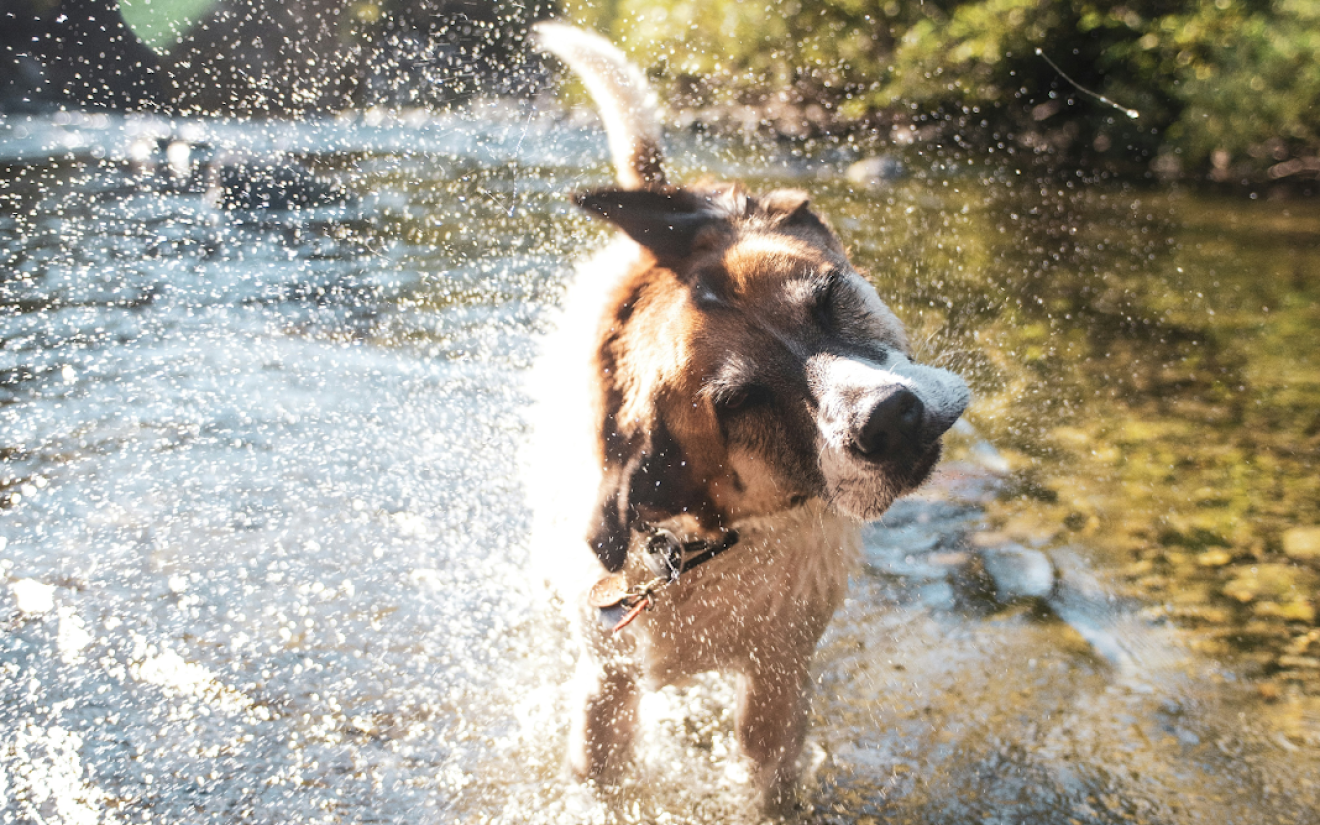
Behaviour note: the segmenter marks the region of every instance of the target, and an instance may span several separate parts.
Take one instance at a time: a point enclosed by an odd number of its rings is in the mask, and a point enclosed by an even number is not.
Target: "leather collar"
[[[671,531],[655,525],[643,524],[636,531],[642,535],[646,554],[645,560],[653,575],[665,578],[668,583],[673,583],[684,573],[712,559],[735,546],[739,540],[739,534],[733,530],[725,531],[722,541],[716,542],[699,539],[684,541]]]
[[[617,633],[629,624],[644,610],[652,607],[657,593],[665,587],[677,581],[681,575],[709,561],[735,546],[739,540],[738,532],[732,530],[726,531],[722,541],[714,542],[702,539],[683,541],[673,531],[651,524],[643,524],[633,529],[642,537],[642,544],[646,551],[644,562],[654,578],[645,583],[629,586],[624,571],[608,574],[595,583],[588,594],[588,605],[599,610],[601,619],[612,627],[612,632]]]

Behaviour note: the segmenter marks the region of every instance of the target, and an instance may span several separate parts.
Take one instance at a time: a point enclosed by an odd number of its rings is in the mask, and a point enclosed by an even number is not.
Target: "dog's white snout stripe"
[[[900,386],[914,393],[924,406],[929,420],[928,428],[937,429],[936,436],[952,425],[970,402],[970,392],[961,378],[945,370],[913,363],[895,352],[883,366],[870,360],[832,356],[817,357],[809,367],[809,378],[812,390],[820,404],[822,425],[846,428],[857,416],[862,415],[873,406],[877,394]]]

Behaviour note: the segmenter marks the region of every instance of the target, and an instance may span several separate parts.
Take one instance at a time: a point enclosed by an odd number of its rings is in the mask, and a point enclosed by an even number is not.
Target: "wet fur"
[[[736,183],[677,189],[664,179],[654,107],[636,69],[599,37],[560,25],[538,26],[539,43],[590,79],[609,130],[621,188],[579,194],[577,204],[622,229],[623,236],[582,266],[533,377],[535,444],[527,482],[534,506],[533,561],[566,604],[580,642],[577,715],[571,731],[567,762],[578,778],[615,782],[630,760],[639,693],[715,669],[738,676],[737,736],[765,808],[782,809],[793,804],[809,699],[809,664],[816,644],[842,599],[860,548],[859,520],[878,517],[898,495],[920,485],[939,458],[939,437],[967,404],[967,390],[954,375],[910,362],[903,327],[849,262],[841,244],[801,190],[778,190],[756,198]],[[687,537],[719,538],[729,529],[739,534],[738,545],[661,592],[656,608],[614,635],[585,600],[586,592],[605,572],[623,570],[633,582],[647,579],[634,529],[643,524],[662,524]],[[859,454],[859,436],[883,397],[901,388],[922,401],[922,418],[881,450]]]

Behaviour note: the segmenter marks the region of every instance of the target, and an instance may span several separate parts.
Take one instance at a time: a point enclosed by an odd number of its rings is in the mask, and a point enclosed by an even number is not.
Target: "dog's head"
[[[579,205],[615,224],[645,249],[641,261],[618,286],[599,334],[601,455],[605,476],[588,538],[607,569],[621,567],[633,526],[688,514],[704,530],[717,531],[745,518],[770,514],[818,497],[840,513],[862,520],[879,517],[897,497],[924,482],[940,456],[940,436],[955,422],[970,400],[966,384],[952,372],[912,363],[903,327],[866,280],[852,268],[836,235],[811,209],[805,192],[783,189],[755,199],[735,186],[702,191],[599,191],[577,197]]]

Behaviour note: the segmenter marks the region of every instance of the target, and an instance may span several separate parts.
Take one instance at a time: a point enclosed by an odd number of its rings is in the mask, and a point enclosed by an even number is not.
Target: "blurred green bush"
[[[645,63],[681,109],[717,111],[760,109],[751,124],[789,133],[870,128],[942,129],[959,140],[1002,142],[1041,154],[1061,152],[1149,164],[1158,174],[1204,173],[1215,179],[1317,177],[1320,161],[1320,3],[1315,0],[1136,0],[1123,4],[1034,0],[924,0],[794,0],[760,3],[747,0],[564,0],[564,14],[621,42]],[[1038,49],[1077,84],[1140,112],[1136,120],[1080,91],[1037,53]]]

